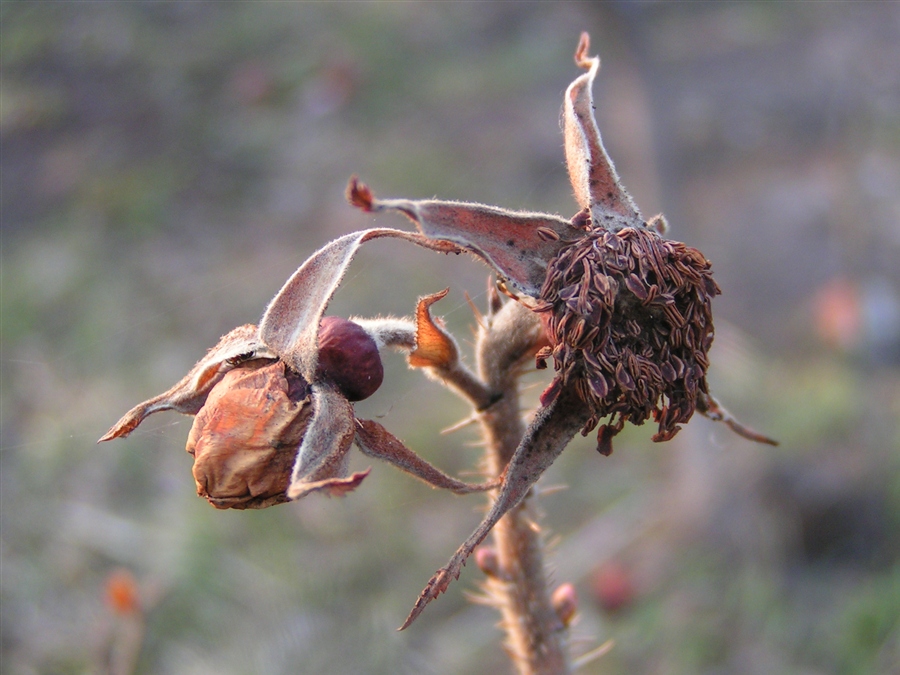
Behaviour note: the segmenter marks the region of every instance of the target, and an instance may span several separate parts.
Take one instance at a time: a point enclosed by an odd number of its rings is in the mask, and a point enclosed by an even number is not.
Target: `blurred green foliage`
[[[542,494],[555,581],[575,583],[582,605],[571,643],[577,656],[612,638],[615,648],[581,673],[892,673],[900,659],[900,329],[890,322],[900,283],[900,4],[731,3],[61,3],[0,3],[2,222],[0,408],[0,661],[10,675],[104,672],[129,620],[104,600],[111,572],[123,568],[135,575],[142,601],[137,673],[487,673],[507,669],[492,611],[466,602],[481,573],[473,567],[408,632],[394,632],[422,585],[477,522],[482,499],[439,494],[382,465],[346,500],[314,499],[261,512],[218,512],[196,497],[184,444],[190,420],[171,415],[150,419],[129,440],[95,447],[94,440],[131,405],[165,389],[229,328],[252,321],[297,265],[327,240],[372,222],[343,203],[345,180],[356,172],[383,196],[456,198],[571,214],[575,210],[562,163],[558,113],[579,31],[589,30],[604,62],[595,97],[602,131],[626,183],[647,215],[665,209],[674,232],[712,258],[721,286],[711,381],[732,412],[782,441],[778,449],[754,447],[704,420],[695,420],[670,444],[654,447],[645,428],[626,430],[612,458],[600,458],[585,439],[575,442],[543,480],[569,489]],[[359,256],[331,309],[340,314],[410,313],[417,296],[451,286],[451,296],[435,308],[464,343],[473,320],[463,292],[483,304],[486,270],[475,263],[376,242]],[[388,354],[386,386],[360,408],[452,474],[478,467],[472,432],[438,434],[467,413],[463,405]],[[603,609],[600,570],[613,563],[626,570],[631,594],[620,610]],[[545,374],[530,374],[525,397],[534,406]]]

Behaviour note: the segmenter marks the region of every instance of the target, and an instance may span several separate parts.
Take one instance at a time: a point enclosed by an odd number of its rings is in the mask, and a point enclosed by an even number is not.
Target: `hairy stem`
[[[492,540],[497,552],[498,572],[488,576],[486,589],[491,602],[501,613],[508,651],[519,673],[526,675],[558,675],[572,672],[566,645],[567,631],[552,605],[543,561],[543,537],[536,523],[537,516],[530,498],[526,496],[519,505],[509,511],[492,529]],[[486,462],[491,475],[501,475],[522,440],[525,430],[519,406],[518,381],[523,365],[532,357],[540,338],[540,326],[533,313],[512,301],[491,317],[479,333],[477,345],[478,371],[497,401],[479,416],[486,447]]]

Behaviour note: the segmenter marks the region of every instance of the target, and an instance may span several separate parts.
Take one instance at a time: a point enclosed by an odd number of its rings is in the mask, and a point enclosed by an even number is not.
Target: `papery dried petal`
[[[301,376],[291,371],[280,361],[252,360],[227,373],[212,389],[205,404],[196,416],[188,438],[186,449],[194,458],[193,472],[198,494],[218,508],[262,508],[287,501],[287,490],[299,448],[313,415],[313,404],[310,387]]]

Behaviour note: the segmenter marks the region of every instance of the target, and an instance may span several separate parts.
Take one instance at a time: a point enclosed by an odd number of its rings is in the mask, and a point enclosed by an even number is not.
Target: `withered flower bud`
[[[263,508],[288,501],[287,492],[298,451],[313,414],[314,407],[309,386],[303,378],[280,361],[268,359],[256,359],[243,363],[227,373],[211,390],[205,404],[195,417],[185,449],[194,457],[193,473],[199,494],[218,508]]]
[[[591,415],[582,432],[586,433],[597,426],[600,419],[609,416],[611,421],[600,428],[597,448],[605,455],[612,451],[611,439],[628,421],[639,426],[652,415],[659,427],[653,441],[668,441],[693,414],[699,394],[709,394],[705,377],[709,362],[707,354],[714,336],[710,299],[721,292],[712,277],[710,262],[698,251],[682,243],[662,238],[650,228],[625,228],[613,232],[600,226],[562,250],[549,264],[547,277],[540,294],[543,302],[538,311],[546,312],[550,346],[538,356],[541,361],[552,355],[561,385],[571,386],[590,407]],[[551,385],[550,398],[560,389]]]
[[[567,582],[560,585],[553,592],[551,598],[552,605],[561,623],[567,627],[571,624],[577,613],[578,607],[578,599],[577,594],[573,585]]]
[[[375,393],[382,383],[385,374],[377,345],[371,336],[359,325],[349,320],[334,316],[328,316],[321,319],[318,335],[318,374],[324,379],[334,383],[350,402],[362,401]]]
[[[475,552],[475,560],[478,567],[486,576],[496,578],[500,577],[500,566],[498,553],[495,547],[481,545]]]

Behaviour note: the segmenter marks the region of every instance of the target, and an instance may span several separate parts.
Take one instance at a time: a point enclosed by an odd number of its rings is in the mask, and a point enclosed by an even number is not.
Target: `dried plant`
[[[378,198],[355,177],[346,191],[352,205],[369,212],[400,212],[414,222],[419,232],[374,228],[340,237],[313,254],[274,297],[258,326],[242,326],[227,334],[174,388],[131,409],[101,440],[127,436],[148,415],[164,409],[195,415],[188,441],[198,493],[219,508],[261,508],[298,499],[316,491],[340,496],[358,487],[368,472],[348,474],[347,453],[354,442],[364,454],[386,461],[436,487],[459,494],[492,490],[492,503],[483,521],[427,584],[401,628],[405,628],[458,576],[466,560],[493,529],[494,546],[480,550],[476,560],[486,575],[487,599],[501,611],[510,655],[521,673],[563,673],[572,671],[564,635],[578,605],[571,586],[564,584],[551,593],[544,574],[542,539],[527,497],[531,488],[574,436],[597,430],[598,451],[609,456],[613,438],[627,422],[639,425],[652,418],[659,428],[652,440],[669,441],[697,411],[756,442],[774,442],[740,425],[714,399],[705,380],[714,331],[710,300],[720,292],[708,261],[697,249],[665,238],[666,222],[661,215],[645,221],[623,186],[603,146],[594,117],[591,89],[601,61],[590,55],[586,32],[578,44],[574,62],[587,71],[570,84],[564,98],[565,154],[579,212],[570,219],[469,203]],[[344,319],[322,315],[360,245],[381,236],[399,238],[441,253],[471,253],[492,267],[508,300],[492,289],[487,314],[478,317],[474,372],[464,364],[455,341],[430,309],[447,291],[421,298],[412,319]],[[390,347],[406,352],[409,362],[469,401],[486,443],[486,463],[494,479],[473,485],[448,476],[419,457],[377,422],[356,418],[352,403],[375,393],[384,375],[378,351]],[[555,375],[528,426],[522,422],[518,396],[518,378],[531,363],[545,369],[552,358]]]

